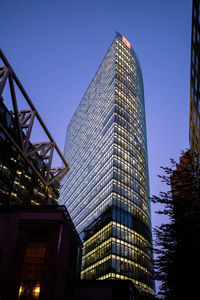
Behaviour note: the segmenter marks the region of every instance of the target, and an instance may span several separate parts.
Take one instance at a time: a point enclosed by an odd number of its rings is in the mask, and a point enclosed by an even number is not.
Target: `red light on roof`
[[[122,40],[126,45],[129,49],[131,49],[131,45],[129,41],[123,36],[122,35]]]

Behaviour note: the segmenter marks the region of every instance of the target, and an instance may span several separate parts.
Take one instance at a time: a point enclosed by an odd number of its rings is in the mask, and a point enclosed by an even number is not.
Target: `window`
[[[18,299],[25,299],[34,300],[39,298],[41,283],[43,273],[46,251],[46,247],[45,243],[39,242],[31,242],[29,243],[28,243],[24,260],[24,265],[22,273],[21,279],[18,296]]]

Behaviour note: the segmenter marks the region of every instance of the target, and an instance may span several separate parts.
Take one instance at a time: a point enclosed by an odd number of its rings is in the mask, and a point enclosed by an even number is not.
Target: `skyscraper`
[[[200,1],[198,0],[193,1],[192,24],[191,48],[191,62],[190,97],[190,117],[189,132],[189,136],[190,146],[193,153],[200,154],[200,66],[200,27]]]
[[[67,128],[64,155],[70,165],[70,171],[62,181],[61,195],[59,200],[59,204],[65,204],[84,243],[82,279],[131,279],[140,290],[149,293],[154,293],[154,284],[152,278],[152,256],[151,215],[150,211],[147,148],[145,117],[144,96],[142,74],[139,62],[135,53],[128,40],[118,32]]]

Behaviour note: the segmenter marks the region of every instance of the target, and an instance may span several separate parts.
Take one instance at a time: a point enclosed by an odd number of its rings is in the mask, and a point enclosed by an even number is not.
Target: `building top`
[[[116,32],[116,37],[118,37],[122,42],[123,40],[123,42],[132,53],[135,57],[140,68],[140,72],[142,73],[142,71],[139,59],[131,44],[126,37],[122,35],[118,32]]]

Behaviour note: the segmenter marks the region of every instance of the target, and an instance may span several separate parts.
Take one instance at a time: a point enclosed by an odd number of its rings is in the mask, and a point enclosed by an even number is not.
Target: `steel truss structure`
[[[0,58],[4,65],[0,67],[0,136],[1,142],[5,140],[9,140],[9,142],[17,151],[19,157],[26,161],[27,166],[31,169],[34,174],[42,183],[47,190],[52,184],[57,183],[65,176],[69,169],[69,167],[66,161],[55,142],[27,93],[12,68],[1,49],[0,50]],[[41,129],[48,139],[45,142],[31,143],[31,135],[34,123],[37,120],[41,126]],[[12,102],[12,110],[8,110],[4,102],[3,94],[6,83],[8,83]],[[15,87],[17,87],[23,97],[30,108],[22,110],[18,110],[18,99],[17,99]],[[63,166],[55,167],[52,166],[54,155],[57,155],[60,159]]]

